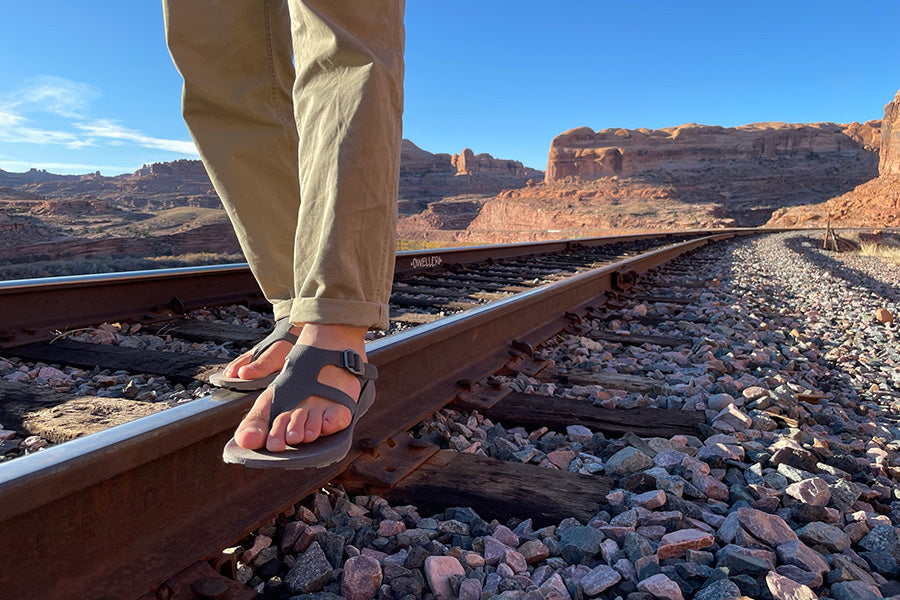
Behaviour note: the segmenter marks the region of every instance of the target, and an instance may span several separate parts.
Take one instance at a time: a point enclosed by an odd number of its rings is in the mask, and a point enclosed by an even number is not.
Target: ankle
[[[327,324],[305,323],[298,339],[299,344],[308,345],[331,350],[341,350],[351,348],[365,358],[365,336],[367,328],[354,326]]]

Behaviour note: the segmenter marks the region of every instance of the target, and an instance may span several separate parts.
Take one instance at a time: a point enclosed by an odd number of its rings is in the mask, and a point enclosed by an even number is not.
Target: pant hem
[[[322,298],[295,298],[292,303],[290,317],[292,323],[315,323],[366,327],[370,329],[385,329],[389,326],[388,305],[375,302]]]

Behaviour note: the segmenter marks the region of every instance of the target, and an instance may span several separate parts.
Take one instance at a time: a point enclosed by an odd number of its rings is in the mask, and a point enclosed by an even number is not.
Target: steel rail
[[[221,449],[255,396],[222,392],[0,465],[0,558],[0,589],[11,598],[52,600],[74,597],[138,599],[195,562],[208,559],[344,471],[362,453],[356,446],[342,463],[318,470],[289,471],[249,469],[221,463]],[[457,379],[477,379],[495,372],[509,360],[508,345],[514,338],[537,344],[566,327],[565,312],[580,311],[612,287],[614,275],[625,270],[641,273],[707,243],[741,234],[736,231],[683,242],[606,266],[368,344],[368,356],[381,372],[375,406],[359,423],[356,437],[382,440],[425,419],[455,398]]]
[[[165,318],[197,308],[245,301],[262,295],[246,263],[235,264],[21,280],[0,282],[0,348],[49,339],[51,331],[62,331],[114,321],[145,320],[147,316]],[[596,238],[400,252],[396,255],[395,272],[399,274],[422,272],[455,264],[469,264],[486,260],[528,256],[557,252],[576,246],[598,246],[647,239],[675,239],[701,235],[700,230]]]

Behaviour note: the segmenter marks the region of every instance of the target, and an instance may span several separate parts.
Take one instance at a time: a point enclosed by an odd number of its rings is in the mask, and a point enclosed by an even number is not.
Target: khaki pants
[[[385,328],[388,323],[387,307],[394,263],[403,92],[404,0],[163,0],[167,41],[173,60],[184,78],[183,115],[216,190],[222,200],[253,273],[274,308],[276,318],[288,316],[293,323],[311,322]]]

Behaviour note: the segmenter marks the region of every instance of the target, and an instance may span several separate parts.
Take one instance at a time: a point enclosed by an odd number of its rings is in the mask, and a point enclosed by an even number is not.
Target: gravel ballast
[[[346,496],[339,488],[320,494],[244,545],[268,540],[275,553],[266,567],[243,554],[238,577],[271,598],[606,598],[610,599],[843,598],[900,597],[900,440],[900,374],[896,324],[885,317],[900,311],[900,266],[875,259],[825,253],[806,234],[781,234],[713,246],[646,277],[621,309],[588,322],[583,332],[561,334],[537,350],[557,368],[622,373],[658,380],[660,392],[644,393],[591,386],[567,386],[521,375],[503,381],[517,391],[577,398],[604,408],[645,406],[704,411],[704,435],[646,439],[637,447],[576,425],[561,431],[505,426],[474,412],[444,409],[413,432],[448,449],[613,479],[616,483],[602,510],[586,523],[559,514],[559,523],[536,530],[526,515],[502,524],[463,506],[424,516],[414,506],[392,506],[377,496]],[[690,338],[685,347],[627,346],[591,338],[591,329],[625,333]],[[287,583],[299,564],[322,567],[305,595]],[[640,296],[696,297],[688,305],[641,301]],[[676,312],[676,319],[648,326],[644,317],[667,317]],[[319,548],[330,560],[330,569],[319,559]]]
[[[824,252],[809,233],[787,233],[717,244],[649,275],[623,300],[625,307],[586,321],[583,331],[560,334],[537,350],[557,368],[636,375],[659,382],[653,393],[566,384],[522,376],[504,378],[503,384],[521,392],[572,397],[605,408],[655,407],[704,412],[703,435],[651,438],[632,445],[577,425],[562,431],[505,426],[474,412],[445,409],[413,431],[447,449],[612,479],[615,484],[601,510],[586,523],[561,514],[555,525],[536,529],[526,515],[503,524],[463,506],[423,515],[417,507],[392,505],[377,496],[345,494],[341,488],[326,489],[228,551],[238,557],[238,578],[269,598],[505,598],[712,599],[737,598],[874,598],[900,596],[900,352],[895,318],[900,314],[900,266],[878,259]],[[625,345],[592,338],[591,330],[686,338],[685,346]],[[692,298],[690,304],[641,301],[641,296]],[[673,318],[653,325],[648,317]]]

